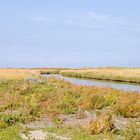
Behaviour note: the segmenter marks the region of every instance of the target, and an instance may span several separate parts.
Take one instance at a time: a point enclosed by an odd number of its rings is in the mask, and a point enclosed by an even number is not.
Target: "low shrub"
[[[4,115],[4,114],[0,116],[0,128],[6,128],[4,127],[10,126],[14,124],[19,121],[19,116],[15,114],[10,114]]]
[[[106,106],[111,106],[115,105],[118,99],[119,95],[114,93],[109,93],[104,96],[105,98]]]
[[[115,111],[118,115],[120,115],[124,117],[129,117],[127,118],[132,117],[130,118],[140,117],[140,99],[138,95],[132,94],[125,94],[121,96],[120,97],[117,101],[114,107]]]
[[[0,129],[6,128],[8,126],[7,123],[3,122],[5,121],[0,120]]]
[[[109,114],[102,114],[99,118],[92,121],[90,123],[86,129],[87,132],[94,135],[95,134],[97,134],[105,132],[111,131],[114,127],[112,119],[112,116]]]
[[[74,93],[67,91],[69,92],[64,93],[64,94],[60,100],[59,102],[58,100],[57,107],[63,112],[61,113],[68,114],[72,114],[76,113],[77,109],[77,105],[79,101],[80,96],[78,94]]]
[[[124,134],[125,140],[139,140],[140,136],[140,132],[139,127],[137,124],[131,124],[124,130]]]
[[[101,109],[106,106],[106,104],[104,96],[101,94],[92,94],[90,95],[85,95],[82,100],[81,103],[80,102],[82,108],[85,109],[91,109],[89,110],[94,109]]]

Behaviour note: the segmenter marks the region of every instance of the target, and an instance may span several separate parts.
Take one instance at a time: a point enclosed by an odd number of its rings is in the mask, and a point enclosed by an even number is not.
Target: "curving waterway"
[[[123,83],[115,82],[106,81],[98,80],[85,79],[85,78],[83,79],[70,77],[64,76],[60,74],[44,74],[45,77],[54,77],[58,79],[62,79],[71,83],[78,85],[94,86],[105,87],[112,87],[110,88],[118,89],[126,91],[135,91],[140,93],[140,85],[136,84]]]

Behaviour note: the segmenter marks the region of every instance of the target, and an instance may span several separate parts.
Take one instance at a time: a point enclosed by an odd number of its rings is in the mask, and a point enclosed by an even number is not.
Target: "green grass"
[[[15,125],[8,127],[4,129],[0,129],[0,140],[22,140],[19,136],[20,131],[21,132],[23,128],[22,128],[18,125]]]

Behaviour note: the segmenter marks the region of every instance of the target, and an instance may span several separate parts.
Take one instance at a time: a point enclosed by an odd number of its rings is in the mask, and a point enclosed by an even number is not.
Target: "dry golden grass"
[[[36,70],[40,71],[41,74],[59,74],[61,70],[68,70],[68,68],[34,68],[31,70]]]
[[[107,68],[105,69],[87,69],[81,70],[83,69],[77,70],[64,70],[60,72],[65,75],[72,76],[87,78],[99,79],[108,80],[120,81],[133,82],[140,83],[140,69],[116,69],[118,68],[110,69],[112,68],[108,69]]]
[[[39,71],[35,70],[21,69],[0,69],[0,79],[21,79],[31,76],[35,76],[39,75]]]

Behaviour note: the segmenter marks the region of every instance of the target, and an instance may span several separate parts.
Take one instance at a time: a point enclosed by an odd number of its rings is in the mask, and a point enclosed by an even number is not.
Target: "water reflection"
[[[127,91],[135,91],[140,92],[140,85],[132,84],[125,83],[111,82],[98,80],[84,79],[69,77],[64,76],[60,74],[46,74],[43,76],[50,77],[54,77],[56,78],[65,80],[70,82],[74,84],[80,85],[95,86],[105,87],[109,87],[117,89],[119,89]]]

